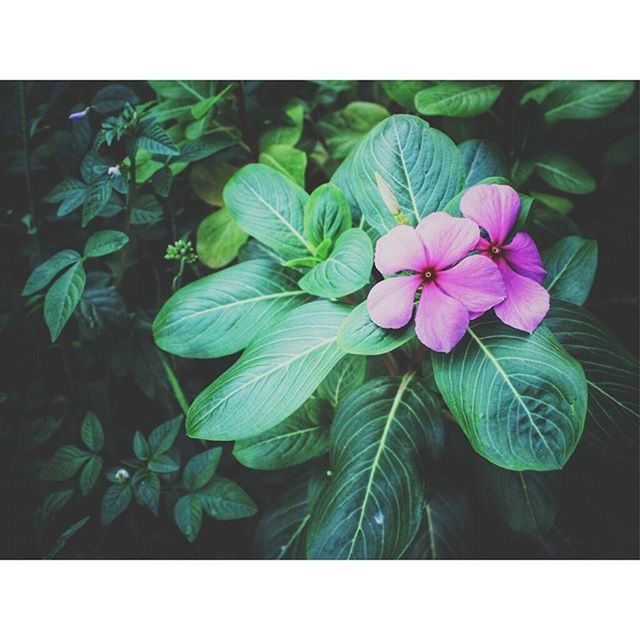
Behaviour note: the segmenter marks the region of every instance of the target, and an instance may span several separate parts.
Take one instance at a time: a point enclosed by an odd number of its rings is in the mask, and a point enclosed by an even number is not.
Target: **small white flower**
[[[118,177],[121,176],[121,172],[119,168],[119,165],[114,165],[116,166],[109,167],[107,171],[108,176],[112,178]]]
[[[121,468],[115,473],[115,477],[117,481],[122,482],[126,481],[130,476],[127,470],[123,468]]]

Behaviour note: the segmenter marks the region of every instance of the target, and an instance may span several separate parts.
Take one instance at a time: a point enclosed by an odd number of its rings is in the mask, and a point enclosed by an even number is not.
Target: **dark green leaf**
[[[145,470],[138,470],[134,476],[132,482],[134,495],[138,503],[148,508],[154,515],[158,516],[159,511],[160,489],[160,481],[159,476],[154,473],[149,472]]]
[[[256,514],[257,508],[253,501],[239,485],[232,481],[225,478],[216,477],[205,487],[197,492],[197,497],[208,515],[219,520],[231,520],[250,517]]]
[[[587,173],[585,169],[572,159],[558,153],[553,152],[549,152],[538,155],[535,160],[535,168],[539,176],[549,185],[561,191],[574,194],[585,194],[593,192],[596,187],[595,180]]]
[[[87,516],[72,525],[67,529],[57,538],[47,556],[47,559],[51,559],[57,556],[67,543],[71,537],[81,529],[89,520],[91,516]]]
[[[318,397],[328,400],[334,408],[338,407],[341,401],[353,390],[357,388],[364,382],[366,373],[366,358],[358,355],[348,355],[340,360],[333,368],[329,374],[318,387],[317,392]]]
[[[463,157],[467,175],[465,185],[467,187],[474,185],[487,178],[501,176],[506,177],[508,173],[507,161],[506,157],[498,145],[491,141],[476,139],[471,139],[457,146]]]
[[[57,253],[36,268],[32,273],[25,284],[22,293],[23,296],[31,295],[48,285],[57,274],[63,269],[79,261],[81,258],[80,254],[72,250],[64,250]]]
[[[105,526],[109,524],[116,518],[124,512],[131,503],[132,495],[132,491],[130,483],[124,483],[120,484],[113,484],[108,487],[103,497],[101,508],[101,525]]]
[[[92,412],[88,411],[84,418],[81,428],[81,436],[84,443],[89,449],[95,453],[98,453],[102,448],[104,444],[104,434],[102,426],[96,415]]]
[[[86,280],[86,276],[82,262],[76,262],[66,273],[61,276],[47,292],[44,304],[44,318],[50,332],[52,342],[55,342],[70,318],[78,303],[83,292]]]
[[[184,468],[183,475],[183,483],[186,489],[190,491],[194,491],[202,488],[211,480],[214,475],[220,460],[222,453],[222,447],[217,447],[207,450],[191,458]]]
[[[134,453],[138,459],[144,461],[148,460],[151,455],[151,449],[147,440],[144,436],[140,431],[136,431],[134,435],[133,446]]]
[[[41,473],[41,478],[48,481],[65,480],[72,477],[91,456],[89,452],[83,451],[72,445],[65,445],[58,449],[54,454],[51,460],[46,464]]]
[[[166,453],[172,446],[177,436],[183,421],[183,416],[180,415],[160,425],[153,430],[149,437],[149,444],[153,455]]]
[[[101,457],[97,455],[92,455],[83,468],[81,473],[79,482],[81,493],[84,497],[89,494],[95,485],[99,477],[103,465],[103,461]]]
[[[201,527],[203,511],[202,505],[197,496],[190,494],[181,497],[176,503],[174,510],[174,519],[179,528],[190,542],[194,542],[197,537]]]
[[[123,232],[112,230],[105,230],[94,233],[87,241],[84,248],[84,256],[94,258],[110,254],[120,249],[129,242],[128,236]]]
[[[147,464],[148,469],[156,473],[172,473],[179,470],[180,466],[178,462],[169,454],[162,454],[156,453]]]

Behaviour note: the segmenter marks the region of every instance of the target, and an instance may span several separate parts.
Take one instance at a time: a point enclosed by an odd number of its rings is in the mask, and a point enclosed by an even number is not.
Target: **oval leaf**
[[[499,176],[507,177],[508,170],[506,157],[499,147],[493,141],[474,139],[466,141],[458,146],[463,158],[467,175],[465,185],[467,187],[474,185],[487,178]]]
[[[68,266],[77,262],[81,257],[75,250],[64,250],[57,253],[36,268],[29,277],[24,287],[21,295],[26,296],[33,294],[48,285],[55,276],[62,270]]]
[[[482,82],[440,82],[436,86],[424,89],[415,95],[415,105],[418,112],[424,115],[441,115],[453,117],[472,117],[484,113],[490,109],[502,92],[501,85]]]
[[[85,286],[86,276],[82,262],[76,262],[68,271],[61,276],[47,292],[44,304],[44,319],[50,331],[52,343],[57,339],[77,306]]]
[[[535,160],[535,168],[539,176],[543,180],[549,185],[561,191],[574,194],[585,194],[593,192],[596,187],[595,180],[587,173],[585,169],[572,159],[558,153],[553,152],[549,152],[538,155]]]
[[[105,230],[94,233],[87,241],[84,248],[84,256],[94,258],[110,254],[120,249],[129,242],[128,236],[123,232],[112,230]]]
[[[231,216],[225,207],[204,218],[198,227],[197,232],[196,250],[199,258],[204,264],[213,269],[218,269],[225,266],[235,259],[241,246],[247,241],[248,235],[242,230]]]

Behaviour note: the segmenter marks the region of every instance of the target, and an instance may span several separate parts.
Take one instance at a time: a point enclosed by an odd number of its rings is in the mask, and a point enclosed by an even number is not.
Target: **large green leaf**
[[[316,246],[327,240],[334,242],[338,237],[352,226],[352,221],[349,204],[346,198],[338,188],[332,184],[328,183],[321,186],[314,190],[305,206],[304,217],[304,236]]]
[[[544,265],[547,270],[544,285],[552,297],[579,305],[585,302],[589,294],[596,272],[598,256],[597,242],[576,236],[569,236],[558,241],[545,250],[542,256]]]
[[[554,300],[544,323],[554,334],[567,351],[581,363],[586,374],[589,395],[587,423],[585,429],[585,440],[605,455],[612,450],[637,459],[640,412],[638,398],[639,379],[638,372],[638,362],[602,324],[598,319],[585,309],[563,301]]]
[[[395,80],[380,81],[380,84],[389,98],[397,103],[406,111],[413,112],[415,109],[415,95],[420,91],[434,84],[433,82],[429,81]]]
[[[22,296],[27,296],[32,294],[47,286],[58,273],[65,268],[79,261],[81,257],[75,250],[64,250],[55,254],[43,263],[38,266],[31,274],[26,282],[22,292]]]
[[[44,304],[44,315],[45,321],[50,331],[51,341],[54,342],[59,336],[76,307],[84,290],[86,277],[82,262],[77,262],[59,278],[47,292]]]
[[[424,115],[441,115],[455,117],[471,117],[479,115],[489,110],[493,105],[502,91],[501,85],[482,82],[441,82],[435,86],[424,89],[415,95],[415,105],[418,112]]]
[[[587,387],[583,369],[562,347],[547,328],[541,326],[531,335],[508,327],[494,318],[477,320],[468,330],[468,334],[450,354],[433,354],[433,364],[436,383],[446,403],[476,451],[493,463],[506,469],[548,471],[562,468],[573,452],[582,434],[586,412]]]
[[[239,264],[191,283],[174,294],[163,306],[155,319],[153,327],[156,344],[164,350],[184,357],[199,358],[218,357],[236,352],[242,349],[280,314],[304,302],[304,293],[298,288],[295,278],[295,272],[287,270],[265,259],[256,259]]]
[[[349,395],[339,407],[331,429],[330,463],[332,475],[313,505],[307,533],[308,558],[349,559],[372,559],[399,558],[414,537],[421,521],[423,502],[423,475],[430,462],[440,454],[444,443],[444,428],[437,400],[412,373],[403,377],[374,379]]]
[[[359,355],[350,355],[341,359],[334,367],[318,388],[318,397],[328,400],[334,408],[338,406],[343,399],[354,389],[357,388],[364,382],[366,374],[366,358]]]
[[[414,324],[410,323],[404,328],[395,330],[382,328],[371,321],[365,301],[354,308],[341,325],[338,332],[338,346],[347,353],[363,355],[380,355],[393,350],[409,341],[415,335]]]
[[[277,170],[293,182],[303,188],[305,184],[305,175],[307,164],[307,156],[305,152],[296,148],[281,144],[277,144],[271,146],[264,151],[260,153],[259,159],[260,163]]]
[[[284,108],[284,115],[281,121],[260,135],[259,146],[261,151],[267,149],[273,145],[285,145],[291,147],[297,144],[300,139],[302,132],[304,117],[304,106],[301,102],[292,101]]]
[[[308,402],[274,428],[254,437],[236,441],[233,451],[233,455],[240,463],[249,468],[265,470],[280,469],[300,464],[320,455],[328,449],[329,437],[329,429],[332,417],[331,412],[322,412],[321,417],[327,416],[325,420],[316,420],[308,403],[317,403],[311,398]]]
[[[324,301],[315,301],[292,310],[272,325],[270,331],[262,333],[249,346],[238,361],[200,394],[192,404],[187,417],[187,433],[193,437],[216,440],[232,440],[260,434],[277,425],[301,406],[344,354],[337,346],[337,329],[348,313],[348,307]]]
[[[460,151],[448,137],[418,117],[406,115],[396,115],[388,118],[375,127],[365,138],[353,154],[345,160],[347,170],[335,172],[340,178],[332,181],[340,187],[344,183],[349,184],[349,193],[343,191],[348,199],[353,198],[358,211],[362,211],[367,223],[383,234],[397,224],[396,220],[385,204],[376,183],[376,171],[389,184],[407,220],[413,226],[431,212],[439,210],[463,188],[465,176],[464,164]]]
[[[299,282],[300,288],[310,294],[328,298],[340,298],[359,290],[368,283],[373,265],[373,246],[367,234],[362,229],[355,228],[345,231],[337,240],[334,248],[329,257],[311,269]]]
[[[569,119],[589,119],[603,117],[623,103],[632,95],[635,85],[634,81],[614,81],[610,82],[582,81],[580,82],[567,82],[552,86],[541,104],[546,120],[551,123]]]
[[[235,259],[241,246],[247,241],[248,237],[231,216],[225,207],[203,219],[197,230],[196,250],[199,258],[204,264],[213,269],[218,269],[225,266]]]
[[[298,258],[308,254],[313,248],[303,236],[304,205],[309,197],[301,188],[274,169],[261,164],[251,164],[245,166],[233,176],[225,186],[223,196],[230,213],[242,229],[266,245],[274,249],[287,258]]]
[[[487,178],[498,176],[508,176],[508,171],[507,160],[501,149],[492,141],[476,139],[472,139],[464,142],[458,146],[463,158],[467,175],[465,185],[467,187],[474,185]]]
[[[585,194],[593,192],[596,187],[595,181],[582,166],[570,158],[558,153],[552,152],[548,152],[538,155],[535,159],[535,168],[541,179],[551,186],[561,191],[574,194]]]

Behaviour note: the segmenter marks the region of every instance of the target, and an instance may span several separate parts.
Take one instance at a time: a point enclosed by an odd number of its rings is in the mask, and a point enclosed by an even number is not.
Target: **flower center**
[[[432,269],[427,269],[429,270],[424,271],[423,276],[425,280],[425,282],[430,282],[434,280],[436,276],[436,272]]]
[[[497,257],[501,254],[502,250],[500,246],[492,244],[490,247],[489,251],[491,255],[491,257],[495,258]]]

